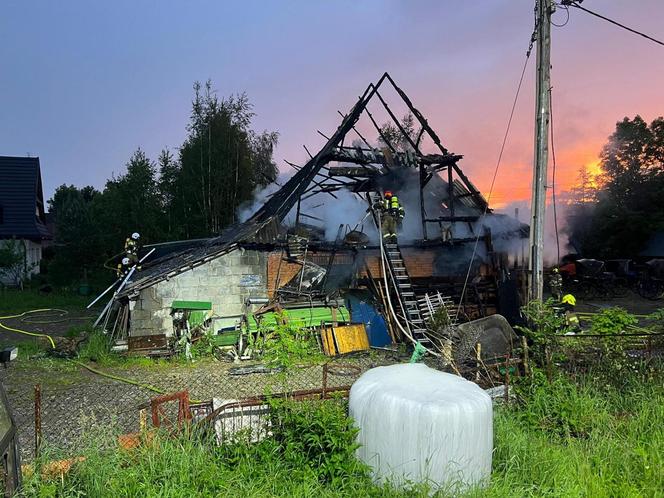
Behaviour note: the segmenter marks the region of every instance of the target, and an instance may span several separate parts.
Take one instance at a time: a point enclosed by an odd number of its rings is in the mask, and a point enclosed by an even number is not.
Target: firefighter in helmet
[[[551,273],[549,280],[549,285],[551,292],[552,296],[556,301],[560,301],[562,296],[563,286],[563,280],[559,270],[557,267],[554,267]]]
[[[116,272],[118,278],[122,278],[127,275],[131,266],[131,262],[129,258],[125,256],[121,261],[121,262],[117,264],[117,268]]]
[[[561,302],[561,307],[564,311],[566,322],[568,328],[574,331],[580,330],[580,322],[578,317],[574,311],[576,304],[576,298],[571,294],[567,294],[562,297]]]
[[[131,236],[126,238],[124,249],[127,258],[129,258],[132,263],[138,263],[138,253],[139,247],[138,242],[140,238],[140,234],[138,232],[134,232]]]
[[[400,204],[398,198],[391,191],[387,190],[383,193],[383,198],[378,205],[381,215],[381,229],[382,235],[385,240],[396,240],[397,236],[397,227],[400,225],[405,213],[403,208]]]

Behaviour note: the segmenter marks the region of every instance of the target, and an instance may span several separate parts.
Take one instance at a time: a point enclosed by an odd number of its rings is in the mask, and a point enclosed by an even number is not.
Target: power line
[[[551,23],[553,26],[561,28],[567,25],[570,19],[570,15],[568,6],[564,4],[560,4],[560,6],[566,13],[566,17],[565,21],[561,24],[557,24],[551,20]]]
[[[558,225],[556,199],[556,157],[555,152],[554,129],[553,113],[552,94],[552,88],[549,88],[549,97],[550,119],[550,134],[551,140],[552,162],[552,201],[554,220],[554,227],[556,239],[557,257],[556,265],[560,263],[560,247]]]
[[[504,151],[511,127],[512,122],[528,63],[536,37],[536,26],[531,37],[522,70],[517,87],[502,143],[498,157],[486,202],[480,221],[486,217],[489,204],[493,191],[498,172],[502,159]],[[476,255],[480,234],[479,229],[474,242],[473,250],[464,282],[457,310],[457,314],[460,312],[473,264]]]
[[[583,7],[577,2],[573,0],[562,0],[561,5],[564,6],[572,6],[615,25],[624,29],[630,32],[638,35],[656,43],[660,45],[664,46],[664,42],[663,42],[641,32],[631,28],[616,21],[590,10]]]

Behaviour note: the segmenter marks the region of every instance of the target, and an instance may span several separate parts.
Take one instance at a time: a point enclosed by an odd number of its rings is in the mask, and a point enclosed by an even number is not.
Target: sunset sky
[[[154,159],[163,147],[177,148],[185,137],[194,80],[211,79],[220,96],[246,91],[256,108],[255,129],[277,130],[282,136],[274,157],[284,169],[283,158],[302,163],[307,158],[302,143],[314,150],[323,142],[316,129],[328,134],[339,124],[338,110],[348,110],[367,85],[388,70],[426,116],[451,151],[465,155],[461,167],[485,193],[488,189],[533,25],[533,0],[420,1],[374,0],[324,1],[133,1],[94,2],[82,1],[3,2],[0,8],[0,155],[39,155],[47,198],[62,183],[102,187],[106,178],[122,172],[126,160],[139,145]],[[649,121],[664,113],[664,48],[575,9],[570,9],[569,23],[552,31],[552,84],[559,191],[571,186],[581,165],[596,166],[598,152],[619,119],[639,114]],[[491,204],[499,206],[529,198],[533,142],[535,57],[533,53]],[[584,5],[658,38],[664,38],[664,1],[585,0]],[[565,22],[566,13],[560,9],[553,17],[557,25]]]

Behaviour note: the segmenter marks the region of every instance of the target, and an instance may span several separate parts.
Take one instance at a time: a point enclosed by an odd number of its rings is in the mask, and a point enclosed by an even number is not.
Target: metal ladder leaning
[[[458,310],[451,297],[451,296],[442,296],[439,291],[434,294],[430,294],[426,293],[423,298],[418,299],[418,303],[421,315],[425,320],[429,320],[439,309],[443,308],[446,310],[450,325],[458,325]]]
[[[431,342],[425,334],[426,330],[424,320],[421,315],[417,299],[414,292],[411,281],[404,263],[402,254],[397,243],[384,243],[384,249],[386,257],[389,264],[390,276],[393,282],[393,290],[398,295],[403,314],[409,323],[411,332],[414,339],[425,346],[431,345]]]

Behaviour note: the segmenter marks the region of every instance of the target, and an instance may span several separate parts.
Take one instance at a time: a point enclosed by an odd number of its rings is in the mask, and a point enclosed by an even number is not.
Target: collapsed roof
[[[344,115],[340,125],[315,155],[302,167],[290,164],[298,171],[245,222],[231,227],[218,236],[201,241],[195,246],[163,256],[147,264],[137,279],[130,283],[118,297],[134,295],[141,290],[213,259],[236,248],[241,243],[274,243],[281,231],[284,218],[296,207],[299,222],[301,203],[312,196],[323,193],[335,197],[339,191],[350,191],[370,201],[370,192],[380,191],[386,182],[397,182],[404,178],[416,178],[419,185],[419,204],[423,240],[428,240],[431,227],[458,222],[470,224],[491,211],[486,200],[460,169],[457,163],[463,156],[450,152],[406,94],[396,84],[389,74],[385,72],[377,82],[369,85],[349,112]],[[420,129],[416,135],[407,132],[380,92],[385,88],[394,90],[415,120]],[[367,106],[372,101],[378,101],[389,117],[401,143],[405,143],[406,147],[398,148],[383,131]],[[379,135],[380,147],[373,146],[365,139],[356,126],[361,117],[367,117]],[[423,141],[426,137],[432,144],[433,153],[423,153]],[[440,215],[430,215],[432,201]],[[349,146],[351,133],[360,138]]]

